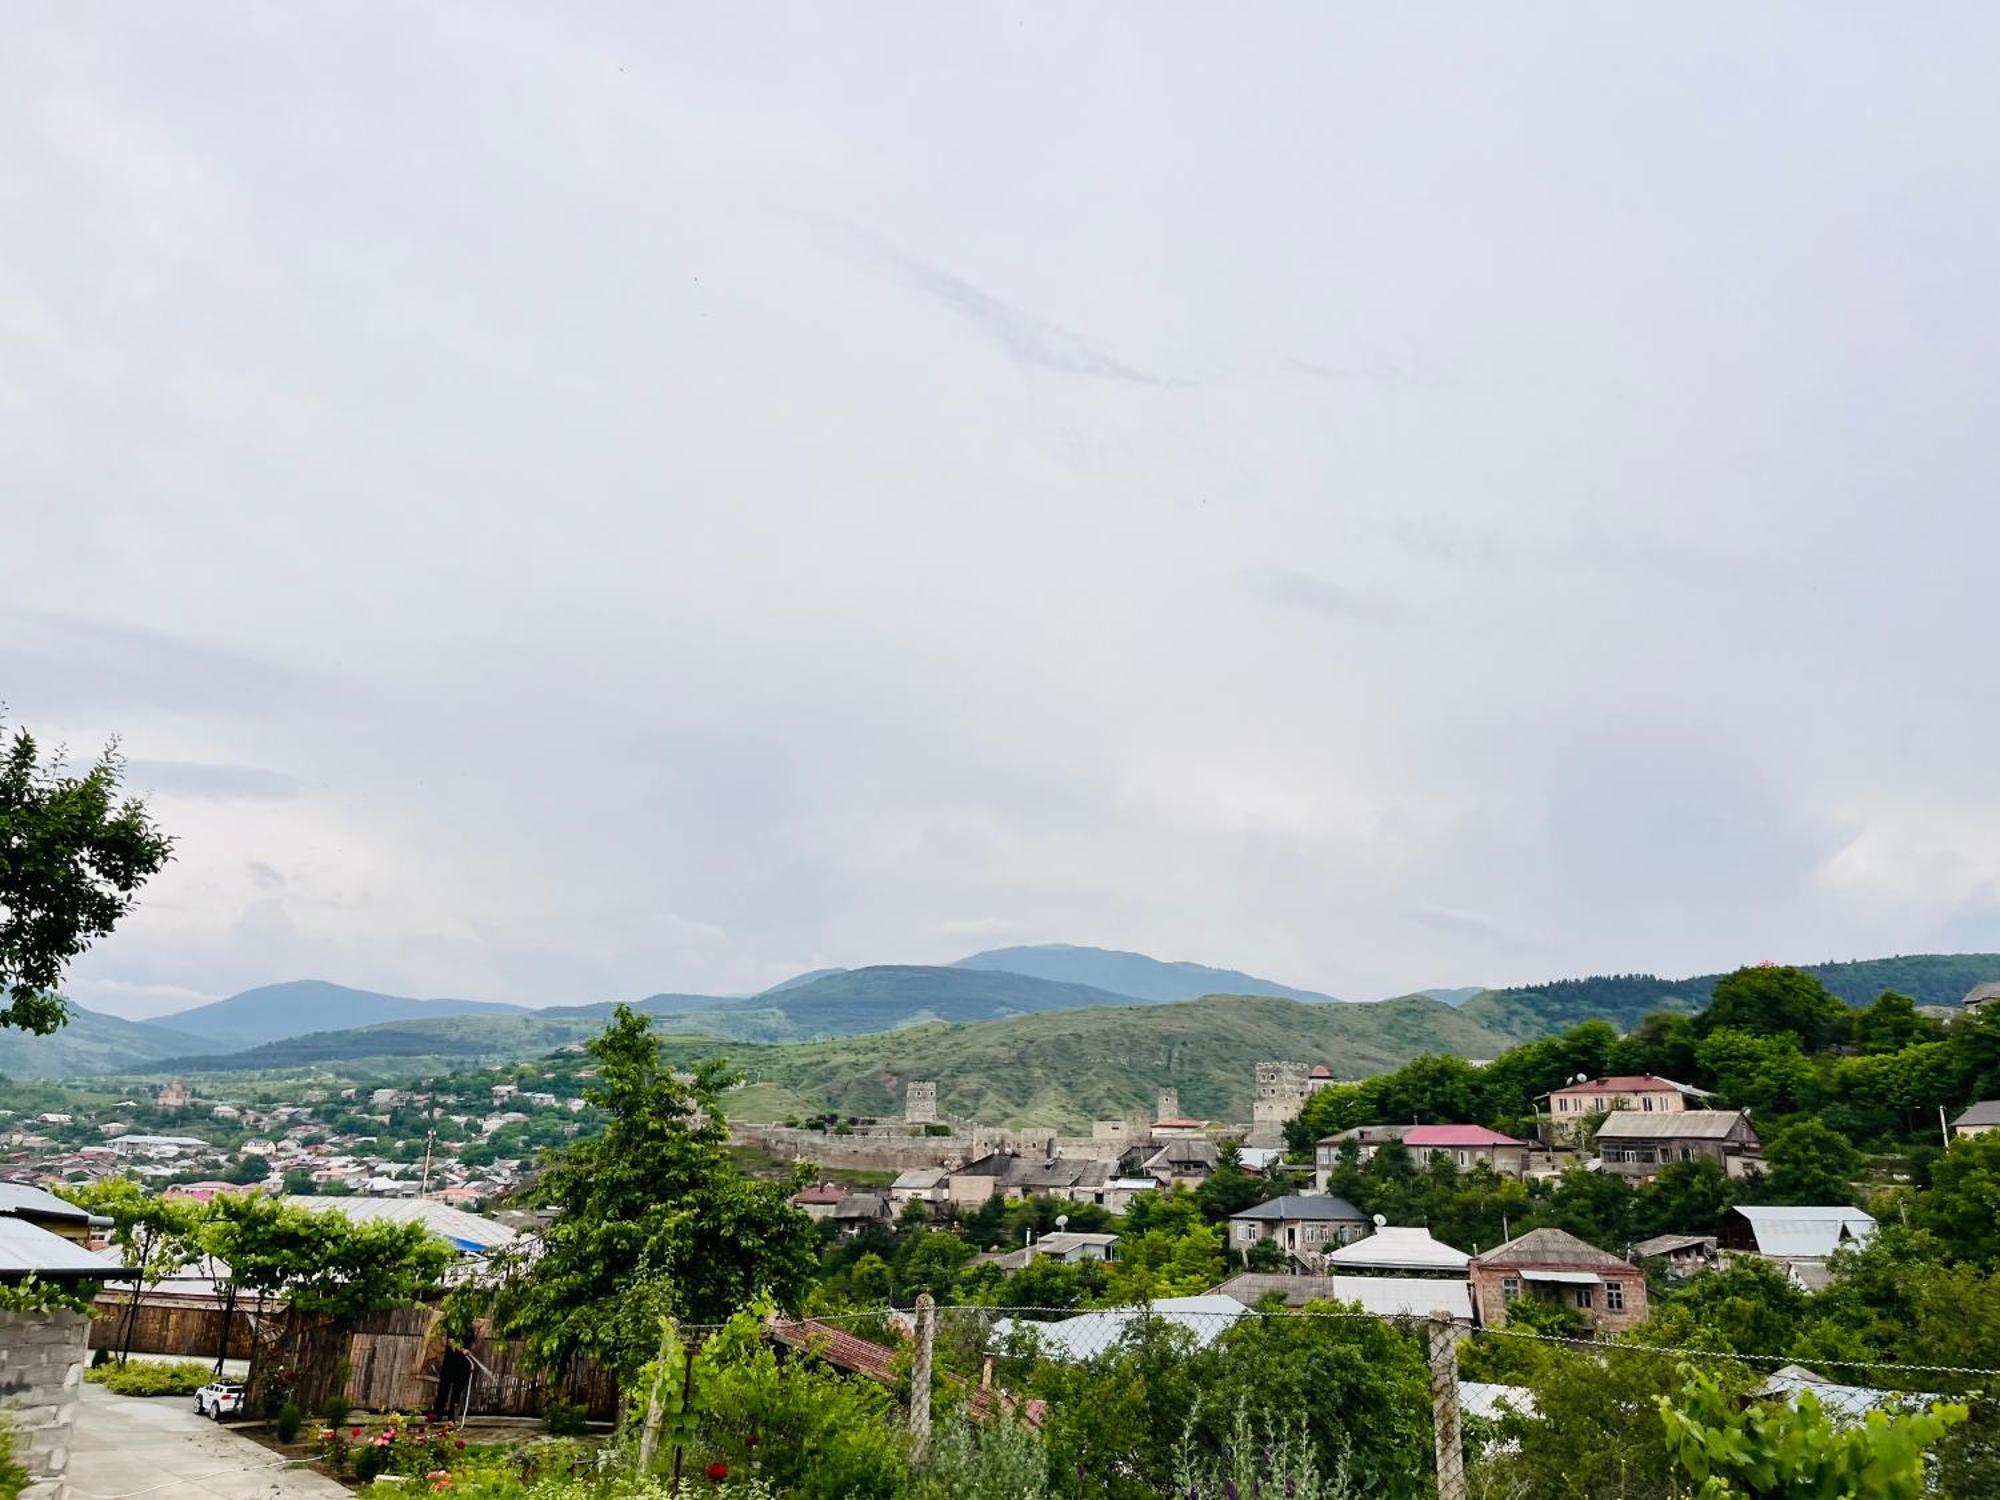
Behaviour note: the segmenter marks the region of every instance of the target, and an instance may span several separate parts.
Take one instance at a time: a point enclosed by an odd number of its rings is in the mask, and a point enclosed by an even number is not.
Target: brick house
[[[1484,1327],[1505,1327],[1511,1304],[1528,1297],[1550,1301],[1581,1313],[1599,1333],[1620,1333],[1645,1320],[1648,1310],[1644,1272],[1634,1265],[1561,1229],[1536,1229],[1472,1258],[1469,1268],[1475,1308]]]

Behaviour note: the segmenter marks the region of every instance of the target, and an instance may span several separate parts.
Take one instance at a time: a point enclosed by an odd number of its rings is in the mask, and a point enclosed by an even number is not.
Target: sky
[[[2000,472],[2000,13],[1987,6],[760,5],[93,5],[17,13],[0,56],[0,693],[9,721],[85,760],[113,736],[178,852],[126,922],[73,968],[73,999],[143,1017],[285,978],[536,1004],[759,988],[818,965],[941,961],[1000,944],[1069,940],[1227,965],[1351,998],[1612,971],[1688,974],[1748,963],[2000,948],[2000,628],[1991,584]]]

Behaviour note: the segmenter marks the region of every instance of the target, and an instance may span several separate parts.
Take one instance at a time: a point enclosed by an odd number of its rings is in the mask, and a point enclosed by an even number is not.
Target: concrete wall
[[[75,1406],[79,1398],[90,1320],[85,1315],[66,1311],[29,1313],[0,1311],[0,1405],[13,1432],[14,1457],[31,1475],[23,1500],[52,1500],[61,1494],[68,1461]]]

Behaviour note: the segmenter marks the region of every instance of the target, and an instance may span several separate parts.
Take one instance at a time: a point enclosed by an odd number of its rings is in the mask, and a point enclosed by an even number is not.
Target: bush
[[[295,1442],[303,1424],[303,1413],[296,1402],[288,1400],[281,1405],[274,1419],[274,1426],[279,1442],[288,1445]]]
[[[388,1449],[373,1443],[365,1443],[355,1448],[353,1454],[353,1470],[355,1478],[362,1483],[369,1483],[386,1471],[389,1457]]]
[[[90,1362],[90,1368],[95,1369],[100,1368],[110,1363],[111,1357],[109,1349],[103,1346],[98,1346],[93,1352]]]
[[[197,1361],[164,1362],[148,1360],[133,1360],[124,1365],[94,1364],[85,1373],[86,1380],[102,1385],[113,1394],[144,1397],[163,1396],[191,1396],[212,1379],[211,1369],[207,1364]]]
[[[551,1397],[546,1406],[544,1416],[545,1429],[550,1436],[567,1437],[582,1435],[586,1429],[586,1409],[582,1404]]]
[[[336,1393],[327,1397],[321,1404],[319,1411],[321,1418],[331,1427],[339,1427],[345,1423],[351,1409],[351,1404],[344,1394]]]

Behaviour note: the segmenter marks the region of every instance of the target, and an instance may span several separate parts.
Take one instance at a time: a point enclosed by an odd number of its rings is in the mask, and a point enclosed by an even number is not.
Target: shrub
[[[320,1407],[319,1414],[330,1427],[339,1427],[345,1423],[351,1409],[351,1404],[344,1394],[336,1393],[325,1398]]]
[[[390,1453],[386,1447],[370,1442],[357,1446],[353,1453],[353,1471],[356,1479],[365,1484],[371,1482],[387,1470]]]
[[[296,1402],[288,1400],[281,1405],[274,1419],[275,1432],[281,1445],[295,1442],[303,1424],[303,1413]]]
[[[109,1349],[103,1346],[99,1346],[93,1352],[89,1366],[93,1369],[101,1368],[111,1362],[111,1357]]]
[[[165,1396],[190,1396],[212,1379],[210,1366],[198,1361],[165,1362],[146,1360],[133,1360],[122,1366],[113,1364],[94,1365],[84,1373],[87,1380],[102,1385],[113,1394],[142,1397]]]
[[[586,1429],[586,1409],[582,1404],[552,1397],[546,1405],[544,1416],[545,1429],[549,1435],[559,1437],[569,1437],[581,1435]]]

